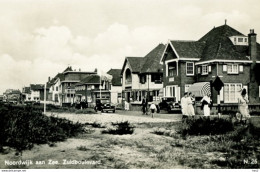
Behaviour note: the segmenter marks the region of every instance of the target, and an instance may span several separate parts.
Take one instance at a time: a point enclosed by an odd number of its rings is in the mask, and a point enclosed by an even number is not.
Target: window
[[[194,63],[192,62],[186,62],[186,75],[194,75]]]
[[[151,82],[160,83],[162,83],[162,74],[151,74]]]
[[[243,38],[238,38],[238,42],[243,42]]]
[[[175,86],[166,86],[166,97],[175,97]]]
[[[118,93],[118,98],[122,98],[122,93]]]
[[[224,84],[224,102],[227,103],[237,103],[238,101],[238,97],[240,96],[240,92],[239,91],[241,90],[242,86],[242,84],[234,83],[230,84]]]
[[[171,62],[173,63],[169,63],[168,66],[168,76],[174,76],[176,73],[176,62]]]
[[[247,38],[245,38],[244,41],[247,42]]]
[[[203,65],[202,68],[202,75],[207,75],[208,73],[208,66],[207,65]]]
[[[238,65],[236,64],[230,64],[228,65],[227,66],[227,73],[232,74],[238,74]]]
[[[140,75],[140,83],[144,84],[145,82],[146,84],[146,75]]]
[[[58,86],[56,86],[56,91],[58,91]]]

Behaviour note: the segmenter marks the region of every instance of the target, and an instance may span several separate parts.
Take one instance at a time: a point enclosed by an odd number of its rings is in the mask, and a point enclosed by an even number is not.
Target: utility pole
[[[44,113],[46,116],[46,84],[45,82],[44,89]]]

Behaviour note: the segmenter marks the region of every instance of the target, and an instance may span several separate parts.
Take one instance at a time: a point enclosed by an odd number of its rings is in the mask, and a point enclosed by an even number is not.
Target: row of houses
[[[260,75],[258,75],[260,64],[260,45],[257,41],[257,35],[252,28],[249,33],[245,35],[226,24],[212,29],[198,40],[193,41],[181,40],[169,40],[167,44],[159,44],[144,57],[125,57],[122,69],[112,69],[103,75],[97,74],[97,70],[89,72],[78,70],[73,70],[71,66],[67,67],[63,72],[56,74],[56,76],[48,79],[46,90],[47,94],[46,96],[49,103],[64,106],[72,104],[78,101],[84,101],[94,106],[97,99],[105,101],[109,101],[114,104],[121,104],[127,109],[133,110],[139,108],[143,98],[159,103],[163,99],[171,98],[178,103],[185,92],[192,92],[198,101],[207,93],[211,93],[213,103],[232,104],[236,104],[240,89],[245,88],[248,92],[250,103],[260,103]],[[24,87],[22,92],[25,101],[42,101],[44,98],[44,85],[32,84],[28,87]],[[216,78],[220,78],[224,85],[219,93],[215,90],[212,86]]]
[[[104,102],[110,102],[114,104],[121,104],[121,95],[122,91],[120,75],[121,69],[110,69],[107,73],[100,75],[97,74],[97,70],[89,72],[85,71],[77,70],[73,70],[71,66],[68,66],[63,72],[56,74],[54,78],[49,77],[46,85],[46,89],[44,84],[32,84],[28,87],[23,87],[22,93],[24,97],[24,102],[29,101],[44,102],[44,96],[45,90],[46,92],[46,99],[47,103],[62,106],[70,106],[78,102],[87,102],[89,106],[94,106],[97,99],[99,99]]]
[[[201,99],[207,93],[211,93],[213,103],[231,104],[235,104],[242,88],[245,88],[248,92],[250,103],[260,103],[260,78],[258,72],[260,72],[260,44],[256,42],[257,35],[252,28],[247,36],[229,26],[225,23],[223,26],[215,27],[203,36],[198,41],[174,40],[169,40],[166,45],[160,44],[156,47],[144,57],[126,57],[121,71],[122,81],[123,100],[129,109],[135,109],[136,105],[140,105],[143,98],[148,96],[150,101],[157,101],[158,97],[167,98],[174,98],[176,102],[180,102],[181,97],[187,92],[191,92],[195,95],[197,100]],[[220,91],[219,103],[217,99],[219,93],[211,87],[217,77],[223,82],[224,86]]]

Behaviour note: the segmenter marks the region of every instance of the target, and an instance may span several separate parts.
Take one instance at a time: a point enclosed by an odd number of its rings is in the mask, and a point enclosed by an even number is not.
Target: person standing
[[[154,116],[154,114],[156,110],[157,109],[155,104],[152,102],[150,106],[151,113],[152,115],[152,119]]]
[[[248,97],[246,93],[246,89],[243,89],[241,93],[241,96],[239,96],[238,101],[238,105],[239,111],[241,115],[241,120],[242,124],[246,125],[247,120],[251,117],[250,116],[248,108],[248,104],[249,102]]]
[[[193,105],[195,101],[193,97],[192,98],[192,93],[190,92],[188,97],[187,98],[187,112],[188,116],[195,116],[194,108]]]
[[[203,110],[204,114],[205,117],[209,117],[210,115],[210,105],[212,100],[210,98],[210,94],[207,94],[207,95],[203,97],[201,101],[202,103]]]
[[[189,93],[185,92],[183,97],[181,99],[181,104],[182,116],[182,120],[186,119],[188,116],[187,110],[188,106],[187,108],[188,105],[188,101],[187,98],[188,94]]]
[[[142,107],[143,115],[147,114],[146,113],[146,101],[145,96],[142,101]]]

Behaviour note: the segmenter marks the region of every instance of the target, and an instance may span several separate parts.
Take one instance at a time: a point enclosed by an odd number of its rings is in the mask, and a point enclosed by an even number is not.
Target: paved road
[[[179,114],[157,114],[156,112],[153,119],[151,116],[146,115],[142,115],[142,113],[141,112],[133,111],[116,111],[116,113],[109,113],[89,114],[82,114],[62,113],[47,113],[47,115],[53,115],[61,118],[65,118],[73,121],[74,122],[87,123],[91,123],[95,122],[100,123],[106,123],[115,122],[128,121],[131,123],[146,123],[167,122],[173,122],[180,121],[181,119],[181,115]]]

